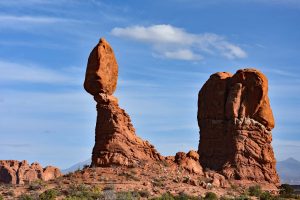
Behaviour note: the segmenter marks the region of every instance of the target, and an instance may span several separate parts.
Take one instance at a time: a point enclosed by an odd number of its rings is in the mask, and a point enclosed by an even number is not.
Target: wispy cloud
[[[161,53],[163,53],[163,57],[169,58],[170,59],[187,60],[199,60],[203,58],[202,56],[193,52],[192,50],[188,49],[180,49],[176,51],[166,51]]]
[[[111,34],[118,37],[122,37],[130,39],[149,44],[153,47],[154,51],[163,57],[171,59],[190,60],[199,60],[203,59],[204,55],[208,54],[213,55],[218,54],[223,56],[229,59],[244,58],[248,55],[246,52],[238,46],[229,42],[223,37],[219,35],[212,33],[208,33],[196,34],[190,33],[181,28],[175,27],[171,25],[165,24],[161,24],[159,25],[153,25],[148,27],[142,26],[132,26],[123,28],[117,27],[111,30]]]
[[[52,17],[34,16],[23,16],[5,15],[0,15],[0,22],[3,23],[9,24],[14,23],[28,23],[43,24],[47,24],[61,22],[66,20],[64,19]]]
[[[32,83],[55,84],[64,84],[68,85],[73,84],[77,84],[83,82],[78,77],[81,73],[76,74],[76,71],[54,70],[47,68],[35,65],[29,64],[24,64],[16,63],[0,60],[0,83],[23,82]]]
[[[79,23],[83,22],[83,21],[75,19],[63,18],[47,16],[43,16],[23,15],[7,15],[3,14],[1,15],[0,16],[0,22],[1,26],[9,26],[9,25],[13,26],[22,25],[22,26],[27,25],[38,25],[45,24],[45,25],[61,23]]]

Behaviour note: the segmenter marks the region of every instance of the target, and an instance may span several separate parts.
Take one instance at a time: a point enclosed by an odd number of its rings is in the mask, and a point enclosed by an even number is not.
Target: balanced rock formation
[[[198,122],[200,129],[200,139],[198,151],[200,158],[200,162],[203,168],[208,168],[219,172],[229,179],[248,180],[262,182],[266,181],[270,183],[279,184],[279,179],[275,168],[276,162],[271,144],[272,138],[271,130],[274,128],[274,120],[268,97],[268,82],[266,77],[260,71],[253,69],[238,70],[235,75],[225,72],[221,72],[211,75],[200,91],[198,97]]]
[[[16,160],[0,160],[0,182],[2,183],[13,184],[20,184],[29,183],[33,181],[40,180],[47,181],[62,176],[62,174],[58,168],[52,166],[48,166],[44,168],[38,163],[32,163],[30,166],[26,160],[20,162]]]
[[[112,95],[116,88],[118,75],[118,66],[112,48],[102,37],[99,42],[90,54],[88,61],[84,85],[85,90],[93,95],[95,100],[97,103],[97,117],[95,143],[92,155],[92,166],[100,166],[123,165],[128,166],[137,164],[143,160],[150,161],[157,161],[163,159],[163,158],[148,141],[144,141],[135,134],[135,130],[132,124],[129,116],[124,110],[119,107],[117,98]]]

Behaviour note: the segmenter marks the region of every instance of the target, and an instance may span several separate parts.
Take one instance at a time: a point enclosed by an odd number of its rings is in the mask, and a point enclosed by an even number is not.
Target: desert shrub
[[[222,196],[221,195],[220,200],[234,200],[234,198],[231,198],[227,196]]]
[[[56,196],[58,195],[58,191],[54,189],[50,189],[48,190],[47,190],[41,194],[39,195],[39,199],[42,200],[55,200]]]
[[[162,187],[160,188],[164,187],[165,183],[164,185],[164,180],[160,178],[155,178],[152,182],[153,186],[158,187]]]
[[[168,193],[164,193],[163,195],[162,193],[162,196],[153,198],[150,200],[175,200],[174,196],[172,194]]]
[[[288,198],[292,198],[294,193],[294,189],[288,184],[283,184],[279,187],[280,189],[280,196],[283,197]]]
[[[260,194],[260,195],[259,199],[262,200],[272,200],[273,198],[271,194],[267,191],[263,192]]]
[[[135,200],[140,199],[140,195],[139,193],[135,191],[131,192],[130,191],[128,192],[118,192],[117,194],[117,198],[115,199],[120,200]]]
[[[34,200],[34,197],[31,196],[26,194],[21,194],[23,195],[19,196],[19,200]]]
[[[70,186],[67,192],[67,200],[82,199],[87,200],[100,199],[103,197],[101,189],[97,188],[98,187],[93,187],[82,184],[78,185],[74,185]]]
[[[199,197],[191,196],[187,194],[183,193],[178,194],[180,195],[174,197],[175,200],[198,200],[202,198]]]
[[[0,200],[4,200],[3,196],[0,194]]]
[[[247,195],[243,194],[244,195],[241,195],[237,197],[234,198],[234,200],[250,200],[250,199]]]
[[[250,196],[254,196],[259,197],[261,195],[262,191],[260,186],[258,185],[254,185],[256,186],[250,186],[248,189],[248,191]]]
[[[149,191],[145,190],[140,191],[138,192],[140,196],[144,198],[148,198],[150,195]]]
[[[39,180],[36,180],[32,182],[29,184],[29,188],[27,189],[32,190],[39,190],[45,187],[45,183],[41,180],[37,179]]]
[[[204,198],[206,200],[218,200],[218,197],[215,193],[211,192],[207,192]]]
[[[115,190],[115,186],[112,184],[107,184],[109,185],[104,185],[106,186],[102,189],[105,190]]]
[[[117,198],[117,196],[114,190],[104,190],[103,193],[103,199],[108,200],[116,200]]]
[[[127,181],[128,180],[140,181],[140,179],[134,175],[135,174],[129,173],[124,172],[118,175],[126,177]]]

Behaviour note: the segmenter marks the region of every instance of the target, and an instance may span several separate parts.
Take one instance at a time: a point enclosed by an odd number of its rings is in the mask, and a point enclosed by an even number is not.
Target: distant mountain
[[[277,162],[277,170],[279,175],[281,179],[281,183],[285,183],[293,185],[300,185],[300,162],[297,160],[293,158],[288,158],[288,159],[281,161]]]
[[[70,167],[66,169],[63,169],[62,172],[64,174],[68,174],[66,173],[77,171],[75,170],[81,169],[86,165],[90,165],[91,163],[91,159],[87,159],[89,160],[86,160],[82,162],[77,163]]]

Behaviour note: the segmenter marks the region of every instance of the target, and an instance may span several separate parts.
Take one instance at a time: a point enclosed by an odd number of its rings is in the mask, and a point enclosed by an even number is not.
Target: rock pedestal
[[[123,165],[128,166],[137,164],[143,161],[157,161],[163,158],[148,141],[144,141],[135,134],[135,130],[132,124],[129,116],[124,110],[119,107],[117,98],[112,95],[116,88],[118,75],[118,67],[112,48],[102,37],[99,42],[92,51],[89,57],[87,67],[86,76],[84,84],[86,91],[93,95],[95,100],[97,103],[97,117],[95,143],[92,155],[92,166],[100,166]]]
[[[97,117],[96,130],[95,145],[93,149],[92,162],[93,166],[127,165],[133,165],[137,164],[143,160],[148,161],[160,160],[162,157],[148,141],[144,141],[135,134],[135,130],[132,124],[129,116],[124,110],[119,107],[117,98],[113,96],[101,93],[100,94],[93,96],[97,103]]]
[[[200,90],[198,98],[198,122],[200,129],[200,139],[198,151],[202,167],[212,169],[219,172],[224,175],[229,179],[249,180],[258,181],[265,181],[279,185],[279,179],[275,168],[276,162],[271,144],[272,138],[271,130],[274,128],[274,120],[268,97],[268,82],[266,77],[260,71],[253,69],[245,69],[243,70],[238,70],[236,74],[232,75],[230,73],[224,72],[213,74]]]

